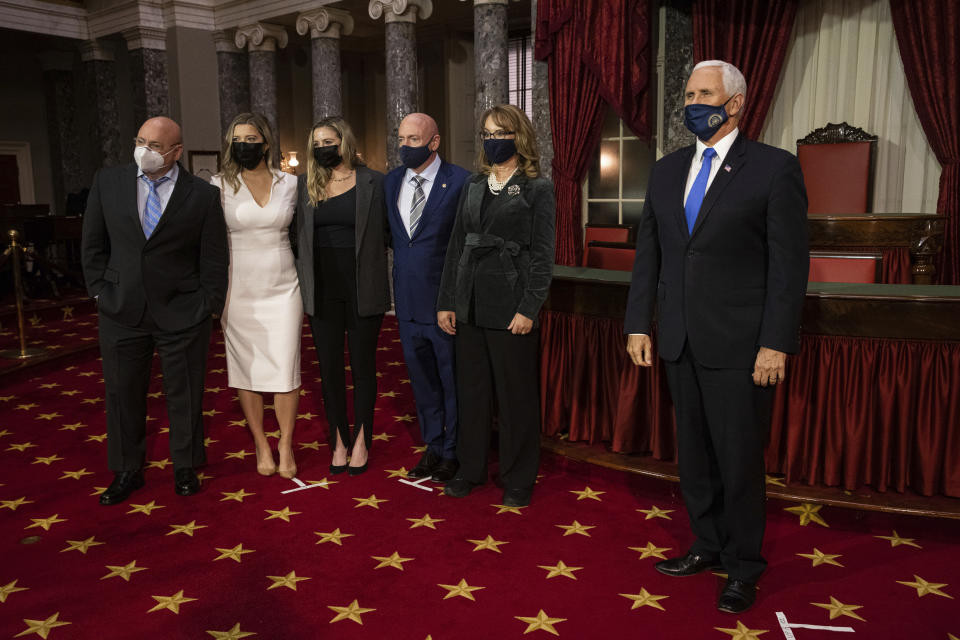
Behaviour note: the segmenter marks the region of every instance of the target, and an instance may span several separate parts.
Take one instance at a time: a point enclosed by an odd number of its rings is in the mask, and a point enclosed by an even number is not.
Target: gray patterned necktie
[[[415,232],[418,223],[421,217],[425,203],[425,194],[422,187],[423,182],[427,179],[420,175],[415,175],[410,178],[410,182],[415,188],[411,204],[409,231],[411,238]]]

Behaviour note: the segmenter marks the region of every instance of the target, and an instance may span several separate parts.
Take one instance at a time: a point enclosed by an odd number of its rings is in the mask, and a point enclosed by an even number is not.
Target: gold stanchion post
[[[46,350],[42,348],[27,347],[26,340],[26,331],[23,306],[24,293],[21,272],[21,259],[22,248],[18,241],[20,233],[16,230],[9,230],[10,245],[8,249],[10,253],[14,284],[16,308],[18,323],[20,349],[0,350],[0,357],[20,359],[26,359],[42,355]]]

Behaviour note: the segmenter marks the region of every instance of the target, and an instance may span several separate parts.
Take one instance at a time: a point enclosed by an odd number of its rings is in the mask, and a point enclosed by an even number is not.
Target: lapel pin
[[[446,189],[447,185],[446,183],[442,183],[441,187]]]
[[[732,167],[728,164],[724,166],[724,170],[729,173],[730,171],[731,173]]]
[[[514,196],[519,195],[520,191],[520,186],[518,185],[511,185],[508,189],[508,194],[512,196]]]

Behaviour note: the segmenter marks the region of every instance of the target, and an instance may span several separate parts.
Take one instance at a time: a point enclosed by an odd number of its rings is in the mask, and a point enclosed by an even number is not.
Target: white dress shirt
[[[721,166],[739,132],[738,128],[734,128],[733,130],[712,146],[717,155],[712,160],[710,171],[707,182],[706,191],[708,191]],[[690,167],[684,193],[684,204],[685,204],[697,175],[701,169],[703,158],[703,152],[709,147],[698,138],[696,141],[696,147],[695,154]]]
[[[179,173],[179,167],[177,163],[174,163],[171,169],[165,175],[169,180],[157,186],[157,192],[160,199],[161,207],[161,216],[168,203],[174,189]],[[137,201],[140,220],[142,226],[144,217],[146,202],[150,192],[150,185],[140,177],[146,175],[138,167],[137,178]]]
[[[411,183],[411,179],[418,174],[414,170],[408,168],[404,175],[399,194],[397,203],[400,215],[406,230],[409,238],[411,232],[410,225],[410,220],[411,208],[415,187]],[[439,153],[434,158],[434,159],[423,172],[419,175],[425,179],[422,184],[422,188],[426,199],[428,200],[441,164]]]

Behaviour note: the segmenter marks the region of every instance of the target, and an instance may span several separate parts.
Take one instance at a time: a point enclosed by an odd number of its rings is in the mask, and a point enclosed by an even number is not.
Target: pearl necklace
[[[517,171],[516,169],[508,175],[504,181],[497,180],[495,173],[492,169],[488,176],[488,188],[493,195],[498,195]]]

